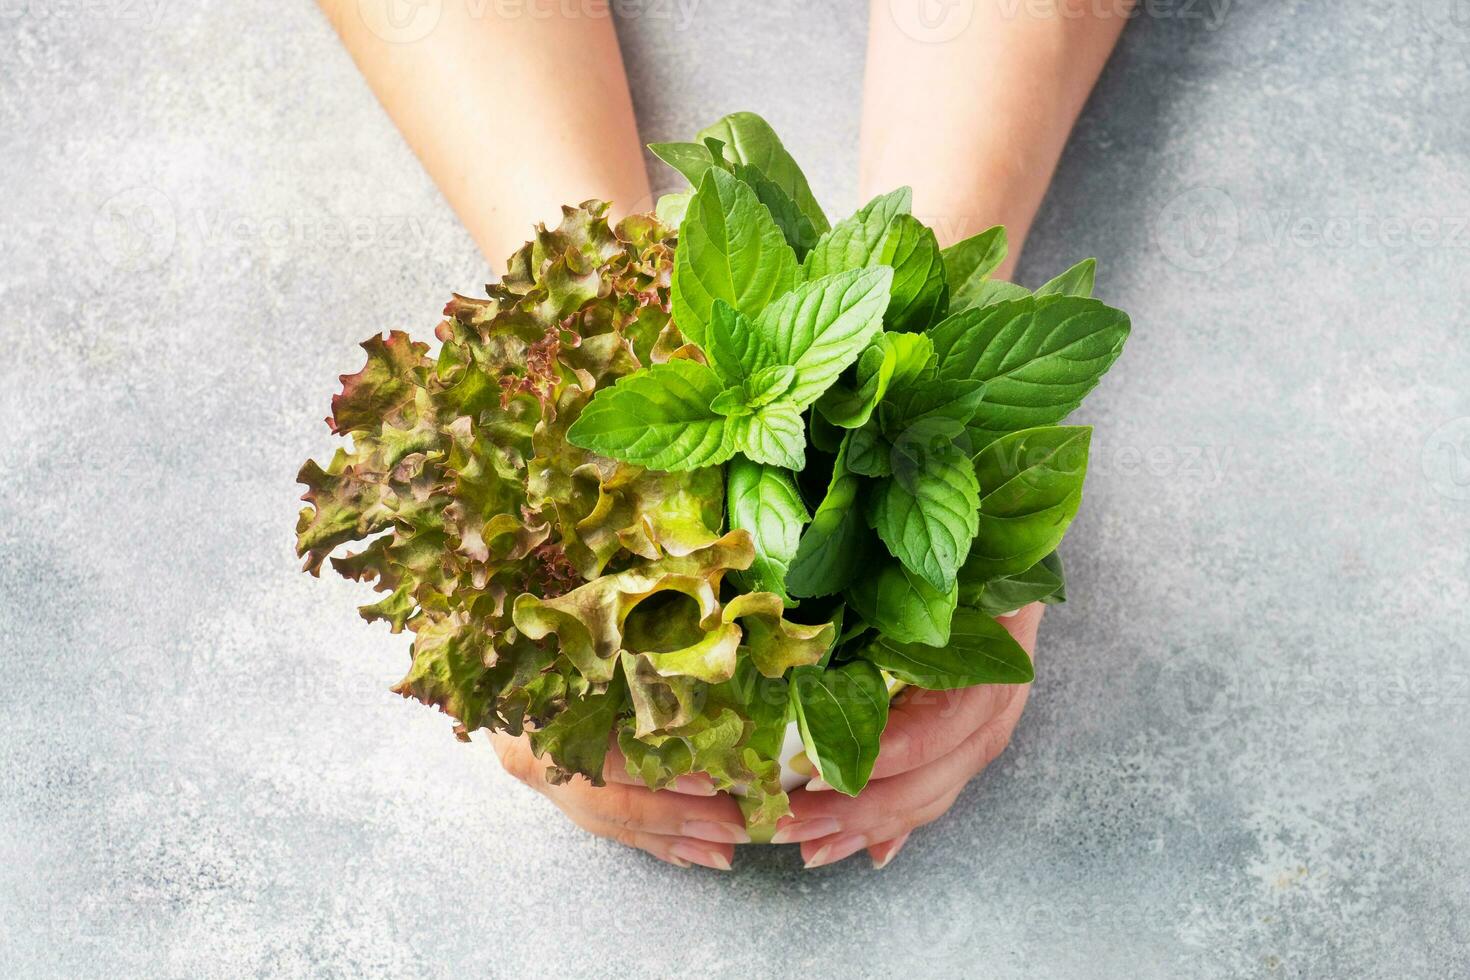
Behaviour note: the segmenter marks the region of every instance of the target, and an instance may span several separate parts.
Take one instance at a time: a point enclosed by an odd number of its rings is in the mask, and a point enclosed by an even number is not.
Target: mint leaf
[[[864,523],[858,500],[860,481],[846,467],[846,443],[838,453],[827,492],[804,534],[786,575],[787,586],[794,596],[818,596],[835,594],[843,590],[861,571],[859,564],[869,532]]]
[[[799,728],[807,754],[819,771],[822,779],[836,790],[851,796],[856,795],[868,781],[879,750],[880,737],[888,719],[889,699],[886,683],[876,667],[865,660],[856,660],[836,668],[802,667],[791,672],[791,691]]]
[[[878,486],[871,500],[870,517],[877,532],[891,553],[936,589],[946,593],[954,587],[956,574],[967,554],[978,529],[979,485],[968,458],[951,444],[942,440],[932,445],[910,444],[895,454],[895,475]]]
[[[995,226],[943,250],[941,254],[947,283],[952,297],[971,296],[1006,257],[1008,247],[1006,229],[1002,226]]]
[[[962,568],[959,580],[959,602],[977,608],[991,616],[997,616],[1012,612],[1037,601],[1049,604],[1064,602],[1066,598],[1064,572],[1059,553],[1055,551],[1029,569],[1012,575],[977,584],[968,581]]]
[[[676,359],[621,378],[612,388],[599,391],[568,430],[566,437],[571,444],[616,459],[659,470],[682,471],[723,462],[736,450],[722,418],[710,406],[722,390],[717,374],[708,367],[686,359]]]
[[[1058,422],[1075,409],[1118,357],[1131,327],[1127,315],[1092,299],[1064,297],[1026,298],[979,310],[969,310],[950,316],[930,332],[937,357],[937,376],[942,379],[966,378],[986,383],[985,396],[969,427],[976,446],[983,446],[1005,433]]]
[[[779,401],[751,410],[750,414],[730,418],[729,423],[730,434],[737,449],[753,461],[798,471],[804,468],[805,433],[800,410],[788,397]]]
[[[816,200],[802,171],[769,124],[759,116],[750,112],[737,112],[729,115],[700,131],[698,136],[701,141],[713,138],[724,143],[724,158],[733,163],[747,165],[758,170],[794,202],[818,234],[827,232],[829,224]]]
[[[962,607],[955,611],[947,645],[905,643],[881,634],[861,652],[863,658],[901,680],[927,690],[950,690],[981,684],[1024,684],[1034,680],[1033,664],[1025,651],[1004,628],[982,612]]]
[[[891,457],[894,448],[883,435],[876,420],[870,420],[866,425],[849,433],[845,441],[847,452],[847,467],[854,473],[870,477],[887,477],[893,473]]]
[[[779,354],[765,343],[750,318],[736,310],[722,299],[716,299],[712,305],[708,341],[703,347],[711,364],[729,384],[741,384],[748,377],[766,368],[783,363]]]
[[[896,215],[908,213],[912,202],[912,190],[904,187],[874,199],[853,215],[841,221],[819,240],[803,262],[804,273],[808,279],[875,265],[888,227]]]
[[[1037,427],[1006,435],[991,443],[975,457],[974,466],[981,492],[978,535],[964,564],[963,577],[970,583],[982,583],[1026,571],[1057,548],[1079,507],[1085,478],[1091,427]]]
[[[932,324],[946,304],[948,289],[945,278],[945,270],[937,240],[933,231],[911,215],[901,213],[891,221],[878,250],[876,263],[893,267],[894,275],[889,304],[883,319],[889,328],[901,332],[914,332],[922,330]]]
[[[1091,297],[1095,282],[1096,258],[1089,258],[1080,262],[1034,291],[1036,296],[1058,295],[1085,298]]]
[[[704,173],[681,224],[672,279],[671,297],[673,321],[688,340],[703,347],[707,341],[714,300],[721,299],[747,315],[757,315],[773,298],[789,291],[799,278],[796,257],[769,213],[749,187],[721,169],[712,168]]]
[[[670,226],[676,227],[682,223],[692,196],[692,192],[675,192],[661,195],[655,205],[655,215],[661,223]]]
[[[775,362],[794,366],[798,379],[786,396],[803,408],[817,399],[881,331],[881,316],[887,304],[892,274],[891,268],[881,267],[845,272],[806,282],[776,299],[755,318],[754,329],[761,347],[775,357]]]
[[[894,388],[879,409],[880,425],[887,438],[895,445],[901,447],[916,441],[925,444],[939,438],[953,439],[961,433],[982,402],[985,392],[984,383],[967,379],[946,379],[917,382]]]
[[[873,627],[895,641],[942,645],[949,640],[951,619],[957,605],[957,588],[941,592],[897,561],[887,561],[875,572],[869,569],[855,579],[847,594],[854,609]]]
[[[755,560],[748,570],[736,574],[737,581],[746,592],[771,592],[788,601],[785,582],[787,567],[797,553],[804,525],[810,520],[791,475],[782,469],[748,461],[737,457],[727,466],[729,527],[733,529],[744,529],[750,533],[755,546]]]

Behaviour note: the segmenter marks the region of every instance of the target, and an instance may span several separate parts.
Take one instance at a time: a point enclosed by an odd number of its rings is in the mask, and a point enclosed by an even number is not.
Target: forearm
[[[515,4],[515,16],[498,16],[501,5],[448,0],[427,36],[390,22],[377,23],[384,5],[345,0],[319,0],[322,7],[381,103],[496,270],[539,220],[555,225],[562,205],[594,197],[609,200],[617,213],[651,208],[650,193],[627,84],[612,18],[605,5]]]
[[[1012,251],[997,274],[1008,277],[1043,197],[1071,129],[1126,21],[1127,0],[1097,3],[1086,0],[975,0],[968,25],[953,38],[942,26],[932,31],[914,29],[926,0],[872,0],[861,141],[861,185],[865,198],[907,183],[915,188],[914,209],[947,245],[998,223],[1007,226]],[[950,14],[969,9],[963,4],[949,9]]]

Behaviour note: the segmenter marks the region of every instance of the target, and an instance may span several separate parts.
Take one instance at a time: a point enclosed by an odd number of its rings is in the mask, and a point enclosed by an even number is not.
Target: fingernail
[[[850,834],[836,839],[821,847],[803,866],[807,869],[812,869],[840,861],[866,846],[867,840],[865,836],[860,834]]]
[[[667,863],[672,864],[683,869],[687,869],[691,867],[690,862],[671,854],[666,856],[658,856]]]
[[[804,788],[809,791],[829,791],[832,787],[826,783],[819,777],[811,779]]]
[[[887,866],[897,855],[904,845],[909,837],[909,832],[906,832],[898,838],[891,842],[885,855],[880,859],[875,858],[873,861],[873,866],[875,870],[881,870]]]
[[[996,618],[1001,619],[1011,618],[1017,616],[1021,611],[1021,609],[1016,609],[999,614]]]
[[[687,795],[714,796],[718,792],[707,778],[696,776],[681,776],[675,780],[673,787],[676,791]]]
[[[685,822],[680,832],[685,836],[713,842],[738,844],[749,843],[751,838],[744,826],[725,822],[696,820]]]
[[[840,830],[839,822],[833,818],[824,817],[794,821],[778,828],[771,838],[773,844],[797,843],[830,835]]]
[[[731,871],[731,865],[728,859],[722,854],[716,851],[710,851],[691,841],[681,841],[674,844],[670,849],[671,854],[692,863],[722,871]]]

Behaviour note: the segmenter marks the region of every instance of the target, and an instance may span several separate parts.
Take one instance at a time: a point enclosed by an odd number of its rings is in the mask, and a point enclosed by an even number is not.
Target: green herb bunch
[[[911,212],[909,190],[892,191],[831,226],[794,160],[760,117],[737,112],[701,132],[697,141],[651,147],[693,185],[612,228],[599,201],[565,209],[563,224],[524,246],[485,300],[456,297],[446,308],[437,357],[402,333],[367,341],[368,363],[333,400],[332,430],[353,440],[325,469],[308,462],[297,546],[313,573],[339,545],[372,539],[359,551],[330,559],[338,571],[388,594],[361,613],[414,633],[412,668],[397,690],[453,715],[460,730],[526,731],[556,780],[579,774],[599,783],[610,738],[616,738],[631,771],[655,789],[693,771],[740,795],[752,827],[768,828],[787,811],[779,758],[789,722],[798,724],[807,758],[834,789],[854,795],[868,782],[896,684],[939,690],[1032,680],[1031,660],[994,617],[1034,601],[1062,602],[1066,591],[1057,547],[1080,504],[1091,429],[1060,425],[1119,355],[1130,326],[1126,315],[1091,298],[1095,263],[1088,259],[1034,292],[990,277],[1006,254],[1005,230],[996,227],[946,249]]]

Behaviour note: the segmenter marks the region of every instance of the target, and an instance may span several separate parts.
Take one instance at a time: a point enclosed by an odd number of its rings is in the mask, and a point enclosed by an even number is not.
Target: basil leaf
[[[660,160],[676,170],[693,185],[698,186],[705,172],[716,165],[715,159],[705,144],[690,142],[648,143],[648,149]]]
[[[895,217],[889,225],[878,251],[877,263],[893,267],[894,275],[889,304],[883,319],[890,329],[902,332],[917,332],[931,325],[942,311],[947,301],[948,289],[945,278],[945,270],[937,240],[933,231],[911,215],[902,214]]]
[[[1027,570],[1056,549],[1077,511],[1085,478],[1091,428],[1074,426],[1037,428],[1009,434],[991,443],[975,457],[974,466],[981,492],[978,535],[964,564],[963,577],[970,583],[984,583]]]
[[[1052,604],[1066,601],[1064,573],[1059,553],[1053,552],[1035,565],[1022,572],[978,584],[969,582],[962,568],[959,578],[959,602],[977,608],[991,616],[998,616],[1018,610],[1035,601]]]
[[[887,306],[892,269],[881,267],[844,272],[803,283],[768,305],[754,321],[754,331],[776,362],[796,367],[797,380],[786,396],[803,408],[815,401],[881,332],[883,311]]]
[[[856,795],[867,783],[878,754],[881,735],[888,719],[889,697],[886,684],[879,670],[867,660],[856,660],[835,668],[805,667],[792,670],[791,689],[799,728],[807,754],[818,770],[822,779],[836,790],[850,796]]]
[[[968,458],[951,444],[941,440],[932,445],[910,444],[895,454],[895,476],[879,485],[871,500],[870,517],[879,536],[891,553],[936,589],[945,593],[953,589],[960,565],[965,562],[978,529],[979,483]]]
[[[747,530],[751,535],[755,548],[755,559],[749,569],[735,574],[736,580],[746,592],[772,592],[789,602],[785,583],[787,567],[797,552],[803,528],[810,519],[791,475],[782,469],[752,462],[736,457],[727,466],[729,528]]]
[[[881,634],[860,653],[864,659],[901,680],[927,690],[950,690],[981,684],[1024,684],[1034,680],[1033,664],[1026,652],[1007,631],[990,617],[977,610],[961,607],[955,611],[947,645],[904,643]]]
[[[980,310],[969,310],[950,316],[930,332],[938,359],[937,376],[942,379],[963,378],[986,382],[985,397],[969,426],[975,446],[984,446],[1004,433],[1058,422],[1075,409],[1118,357],[1131,327],[1127,315],[1095,300],[1067,297],[1027,298]]]
[[[711,168],[704,174],[681,223],[672,279],[671,297],[673,322],[688,340],[703,347],[707,341],[714,300],[721,299],[743,313],[754,317],[778,296],[791,290],[799,276],[795,255],[769,213],[749,187],[721,169]]]
[[[909,333],[884,333],[859,357],[856,367],[856,389],[839,382],[825,392],[816,404],[818,410],[830,423],[847,428],[857,428],[866,424],[874,409],[884,397],[891,383],[909,383],[921,376],[932,355],[932,344],[925,335]]]
[[[941,253],[947,284],[953,297],[972,294],[1002,262],[1006,256],[1008,247],[1006,229],[1002,226],[995,226],[945,249]]]
[[[686,359],[675,359],[623,377],[611,388],[599,391],[567,431],[566,439],[574,445],[610,457],[654,469],[670,471],[688,470],[723,462],[736,450],[723,418],[712,410],[711,404],[722,390],[718,377],[711,368]]]
[[[1095,282],[1096,258],[1089,258],[1080,262],[1034,291],[1036,296],[1058,295],[1085,298],[1091,297]]]
[[[804,273],[808,279],[854,269],[869,267],[875,264],[888,227],[895,217],[909,212],[912,200],[912,189],[905,187],[875,198],[853,215],[841,221],[819,240],[803,262]]]
[[[732,163],[748,165],[758,170],[790,198],[809,221],[818,234],[825,233],[830,226],[816,200],[802,171],[769,124],[759,116],[750,112],[738,112],[726,116],[697,134],[701,141],[712,138],[724,142],[724,157]]]
[[[1026,298],[1032,295],[1026,288],[1012,282],[993,279],[985,279],[970,290],[958,295],[952,295],[948,311],[950,315],[967,310],[983,310],[1001,303]]]
[[[792,246],[798,260],[802,259],[818,240],[819,234],[811,220],[782,188],[755,168],[741,164],[734,164],[733,173],[754,190],[758,199],[770,212],[773,219],[782,232],[788,244]]]
[[[802,537],[786,576],[787,586],[794,596],[819,596],[835,594],[843,590],[860,572],[860,560],[868,533],[858,502],[860,480],[846,468],[847,446],[846,441],[839,451],[827,492]]]
[[[942,593],[897,561],[888,561],[876,573],[869,568],[854,581],[847,594],[850,602],[867,623],[895,641],[942,645],[949,640],[952,619],[957,603],[957,587]]]
[[[750,414],[730,418],[729,428],[736,447],[753,461],[794,470],[801,470],[805,465],[805,432],[799,408],[786,397],[779,401],[752,410]]]

